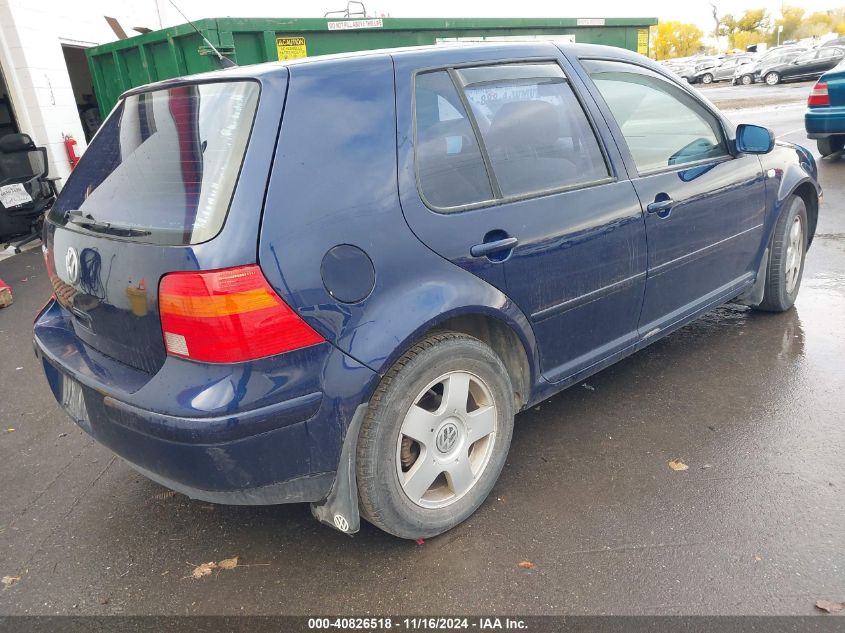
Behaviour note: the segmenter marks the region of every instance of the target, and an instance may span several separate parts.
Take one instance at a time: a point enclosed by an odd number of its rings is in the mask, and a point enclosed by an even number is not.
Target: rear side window
[[[832,48],[830,49],[820,49],[818,55],[818,59],[823,60],[827,60],[842,57],[843,55],[843,51],[839,49]]]
[[[516,196],[588,183],[604,179],[610,175],[598,143],[586,117],[560,67],[555,64],[515,64],[509,65],[463,69],[458,72],[489,156],[496,179],[504,197]]]
[[[438,210],[449,211],[472,205],[542,194],[609,179],[610,172],[591,125],[560,67],[553,63],[526,63],[456,69],[450,73],[446,70],[417,74],[415,88],[416,162],[420,193],[428,205]]]
[[[223,226],[246,149],[261,89],[255,81],[185,85],[132,95],[123,100],[103,125],[65,186],[51,213],[51,220],[65,224],[67,216],[73,218],[66,226],[74,230],[102,233],[133,240],[168,245],[197,244],[213,238]]]
[[[478,143],[458,93],[446,70],[418,75],[415,86],[416,122],[416,158],[420,190],[425,200],[432,206],[444,209],[472,204],[493,199],[492,189]]]
[[[619,126],[638,169],[642,173],[709,159],[730,156],[717,118],[690,94],[667,80],[623,63],[583,61],[584,66],[590,74]]]

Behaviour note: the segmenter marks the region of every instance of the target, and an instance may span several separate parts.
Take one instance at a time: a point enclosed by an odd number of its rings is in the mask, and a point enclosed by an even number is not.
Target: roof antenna
[[[173,0],[169,0],[171,4],[180,14],[194,29],[217,56],[223,69],[224,68],[238,67],[236,63],[227,57],[221,54],[220,52],[185,15],[179,8]]]

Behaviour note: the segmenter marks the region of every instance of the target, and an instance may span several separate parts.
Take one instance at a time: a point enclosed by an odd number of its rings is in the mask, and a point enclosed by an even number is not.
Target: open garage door
[[[90,140],[101,124],[101,116],[94,92],[92,78],[83,47],[61,44],[73,92],[74,98],[80,118],[86,142],[90,142]]]
[[[19,128],[13,110],[10,97],[2,67],[0,67],[0,138],[6,135],[19,132]]]

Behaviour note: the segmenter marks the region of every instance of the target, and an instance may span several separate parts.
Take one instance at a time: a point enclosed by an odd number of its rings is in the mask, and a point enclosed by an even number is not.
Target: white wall
[[[70,169],[62,138],[63,133],[72,135],[84,150],[85,140],[61,45],[66,44],[85,46],[97,45],[117,39],[104,19],[105,14],[117,18],[131,37],[133,26],[159,27],[158,6],[156,0],[144,2],[118,2],[103,0],[0,0],[0,63],[4,71],[16,117],[21,131],[31,135],[36,144],[47,147],[51,175],[66,178]]]

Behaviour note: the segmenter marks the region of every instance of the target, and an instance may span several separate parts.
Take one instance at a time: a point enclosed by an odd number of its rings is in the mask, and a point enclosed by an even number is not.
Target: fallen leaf
[[[10,576],[6,575],[8,576],[3,576],[0,580],[4,586],[4,590],[9,588],[17,584],[20,580],[20,576]]]
[[[191,575],[193,578],[197,579],[201,578],[205,576],[211,575],[212,571],[217,567],[216,563],[212,561],[197,566],[192,570]]]
[[[827,600],[816,600],[815,607],[828,613],[835,613],[840,611],[845,607],[845,603],[841,602],[835,602]]]
[[[523,560],[518,563],[518,567],[519,567],[523,569],[533,569],[535,566],[535,564],[527,560]]]
[[[230,570],[236,568],[238,565],[238,557],[235,557],[222,560],[217,563],[217,567],[224,570]]]
[[[671,469],[675,471],[684,471],[688,470],[689,466],[681,461],[679,460],[672,460],[667,463]]]

